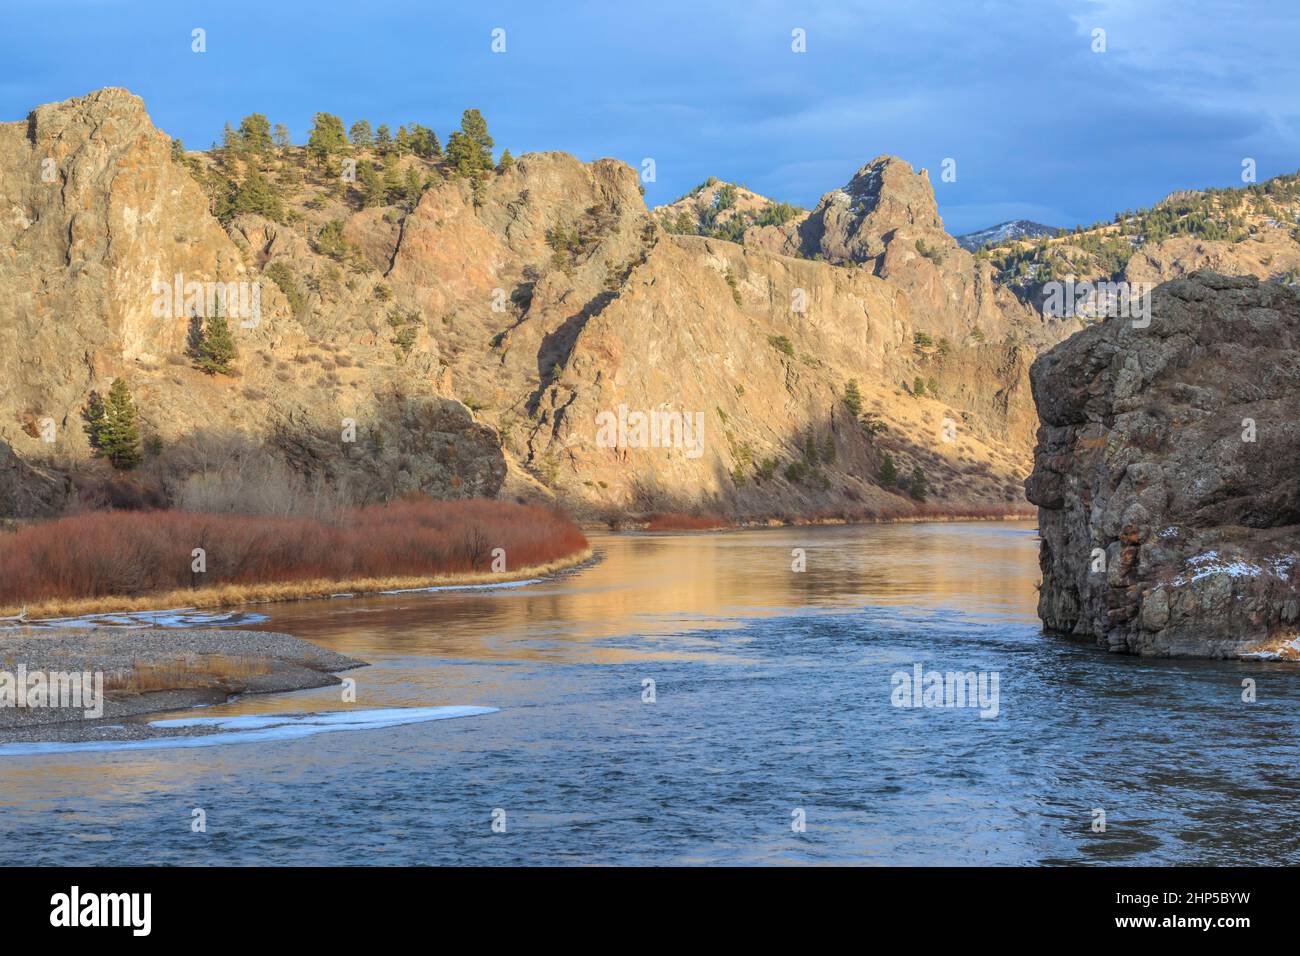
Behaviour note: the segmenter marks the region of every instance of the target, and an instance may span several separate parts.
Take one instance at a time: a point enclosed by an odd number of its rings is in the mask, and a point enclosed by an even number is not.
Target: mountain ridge
[[[645,204],[636,171],[614,159],[583,163],[561,152],[529,153],[491,167],[462,168],[466,138],[485,134],[465,116],[457,161],[404,128],[393,146],[352,144],[341,128],[304,146],[272,144],[257,113],[215,151],[184,151],[153,126],[138,96],[111,88],[35,109],[27,121],[0,124],[0,235],[10,250],[1,271],[0,371],[17,385],[0,400],[0,511],[22,517],[117,498],[239,510],[269,480],[295,487],[295,502],[382,500],[418,491],[441,497],[483,495],[554,501],[593,521],[671,510],[716,513],[735,520],[793,520],[1022,507],[1036,424],[1027,381],[1030,360],[1074,328],[1042,316],[1000,281],[996,263],[966,251],[944,230],[927,176],[896,157],[878,156],[809,210],[752,222],[775,203],[738,191],[739,239],[673,233]],[[240,355],[232,374],[205,375],[186,358],[190,317],[154,315],[152,283],[180,274],[198,281],[255,283],[262,291],[263,321],[234,333]],[[77,421],[88,395],[117,377],[129,378],[151,452],[137,471],[121,476],[93,457]],[[660,408],[703,421],[704,448],[602,446],[594,422],[621,406],[647,415]],[[713,180],[694,216],[707,215],[726,185]],[[54,443],[41,438],[46,420],[55,422]],[[57,183],[41,180],[50,159]],[[358,437],[340,442],[349,420]]]

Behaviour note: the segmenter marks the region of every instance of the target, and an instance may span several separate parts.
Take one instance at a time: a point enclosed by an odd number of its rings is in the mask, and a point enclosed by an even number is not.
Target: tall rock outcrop
[[[806,218],[747,232],[744,243],[669,234],[646,209],[635,170],[610,158],[585,164],[564,153],[533,153],[475,183],[441,162],[358,149],[351,158],[403,186],[376,197],[290,146],[266,155],[233,149],[180,155],[131,93],[112,89],[36,109],[26,121],[0,125],[0,443],[13,451],[1,461],[0,510],[47,514],[109,469],[90,460],[78,415],[90,392],[125,377],[139,405],[148,456],[132,481],[160,486],[136,491],[194,507],[230,507],[288,482],[306,498],[381,499],[417,490],[441,496],[512,495],[556,498],[587,518],[657,510],[710,510],[745,519],[912,513],[926,506],[1002,509],[1020,503],[1035,424],[1027,365],[1060,332],[990,282],[990,273],[944,233],[929,182],[898,159],[876,159]],[[192,316],[156,308],[155,285],[180,275],[188,282],[253,284],[261,291],[261,320],[235,329],[240,355],[234,375],[205,375],[187,357]],[[254,166],[281,199],[283,216],[212,215]],[[600,422],[637,414],[693,423],[689,441],[638,440],[635,427],[611,443]],[[887,454],[902,481],[879,478]],[[285,510],[273,494],[263,507]]]
[[[1300,294],[1282,285],[1200,272],[1156,288],[1149,325],[1114,318],[1089,327],[1040,357],[1030,370],[1033,392],[1041,420],[1033,473],[1026,483],[1027,496],[1040,508],[1042,586],[1038,611],[1047,629],[1091,637],[1114,651],[1157,656],[1300,656],[1300,419]]]
[[[335,307],[344,283],[290,228],[244,216],[228,233],[209,211],[209,199],[185,163],[173,159],[171,140],[153,126],[139,97],[112,88],[35,109],[24,122],[0,123],[0,470],[11,477],[0,483],[0,509],[16,517],[51,513],[66,504],[80,482],[67,479],[90,454],[79,415],[92,389],[104,394],[113,378],[126,377],[140,410],[144,434],[157,451],[145,465],[146,478],[166,486],[166,496],[218,508],[241,507],[239,496],[259,494],[268,483],[299,486],[303,498],[320,495],[321,484],[350,485],[349,496],[373,499],[425,488],[444,496],[496,494],[507,470],[494,430],[475,422],[466,408],[440,393],[421,370],[419,342],[412,361],[398,363],[383,321],[352,307],[345,322]],[[192,368],[185,354],[192,319],[178,297],[165,304],[155,283],[173,288],[177,276],[187,283],[234,285],[259,286],[260,314],[254,324],[231,319],[242,357],[235,376],[211,376]],[[309,264],[320,276],[308,307],[296,315],[283,291],[261,271],[274,260]],[[355,422],[356,442],[346,441],[347,421]]]

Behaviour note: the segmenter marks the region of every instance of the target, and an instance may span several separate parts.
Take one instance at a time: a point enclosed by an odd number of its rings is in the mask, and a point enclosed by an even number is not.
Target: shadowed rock
[[[1047,629],[1091,637],[1113,651],[1159,656],[1296,655],[1300,594],[1296,568],[1300,522],[1300,295],[1281,285],[1199,272],[1155,289],[1149,327],[1135,327],[1132,320],[1112,319],[1090,327],[1040,357],[1031,368],[1031,385],[1041,420],[1033,474],[1026,482],[1028,498],[1040,508],[1042,586],[1038,611]]]

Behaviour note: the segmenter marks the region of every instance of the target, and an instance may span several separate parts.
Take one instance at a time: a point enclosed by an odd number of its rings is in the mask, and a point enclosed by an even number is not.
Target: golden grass
[[[592,557],[592,550],[588,548],[564,558],[505,572],[478,572],[429,576],[368,577],[348,579],[321,579],[275,582],[216,585],[193,589],[178,589],[137,596],[107,596],[92,598],[56,599],[34,602],[26,606],[27,621],[58,617],[76,617],[91,614],[168,610],[182,607],[200,609],[225,608],[247,605],[327,598],[339,593],[372,594],[383,591],[453,585],[502,583],[545,575],[578,565]],[[23,609],[14,606],[0,608],[0,618],[16,615]]]
[[[241,684],[253,677],[269,674],[271,670],[271,660],[260,657],[234,657],[216,654],[193,655],[157,664],[138,662],[131,671],[113,673],[106,676],[104,690],[137,693],[155,691],[233,686]]]

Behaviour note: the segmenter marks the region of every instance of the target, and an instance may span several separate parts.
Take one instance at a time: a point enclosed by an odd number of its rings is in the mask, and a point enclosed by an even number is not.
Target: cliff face
[[[492,430],[473,421],[468,410],[436,393],[423,366],[394,363],[392,348],[369,315],[345,320],[328,308],[328,288],[303,315],[294,316],[285,295],[260,270],[279,256],[310,258],[305,242],[281,226],[242,222],[233,239],[209,213],[209,200],[185,166],[172,160],[169,139],[151,124],[140,99],[122,90],[108,89],[80,98],[37,108],[25,122],[0,125],[0,456],[16,456],[0,482],[0,506],[9,517],[45,514],[66,504],[89,451],[79,415],[92,388],[104,393],[115,376],[128,378],[147,435],[161,441],[163,462],[149,472],[171,499],[211,497],[211,484],[224,484],[235,498],[265,483],[349,485],[363,499],[430,487],[443,496],[497,493],[506,466]],[[260,284],[261,319],[248,329],[232,318],[242,355],[237,377],[209,376],[191,368],[184,355],[191,321],[179,301],[162,308],[155,281],[173,287],[177,275],[185,282]],[[358,422],[359,441],[343,442],[344,418]],[[214,507],[239,507],[238,500],[208,501]]]
[[[1281,285],[1200,272],[1156,288],[1148,328],[1115,318],[1090,327],[1038,358],[1030,372],[1040,420],[1034,472],[1025,484],[1029,499],[1039,506],[1043,582],[1038,610],[1046,628],[1094,638],[1114,651],[1160,656],[1300,655],[1300,425],[1294,412],[1300,407],[1300,294]]]
[[[584,515],[704,507],[740,517],[912,511],[917,500],[878,474],[887,453],[902,477],[922,470],[932,503],[1003,507],[1019,501],[1035,424],[1026,368],[1037,350],[1062,334],[990,282],[990,272],[944,234],[927,180],[896,159],[876,160],[805,218],[748,232],[745,244],[668,234],[647,212],[634,171],[613,159],[584,164],[563,153],[528,154],[478,186],[418,157],[354,156],[426,180],[418,198],[367,208],[357,187],[328,174],[292,147],[269,157],[194,153],[178,158],[131,93],[106,90],[37,109],[26,122],[0,124],[0,441],[0,508],[13,515],[49,513],[80,488],[91,468],[78,415],[89,394],[122,375],[136,397],[150,454],[139,476],[189,506],[239,507],[228,498],[287,481],[303,493],[373,500],[417,489],[438,495],[554,496]],[[234,321],[240,355],[235,376],[203,374],[185,358],[190,314],[157,309],[154,282],[250,283],[260,289],[261,318],[247,327]],[[252,164],[283,195],[286,214],[278,222],[245,213],[223,226],[210,214],[212,182],[241,181]],[[637,415],[691,424],[668,441],[638,440]],[[852,379],[862,399],[859,415],[844,401]],[[355,422],[356,441],[342,439],[346,421]]]
[[[1018,502],[1034,426],[1026,371],[1038,345],[1057,333],[1009,296],[999,300],[986,278],[983,287],[961,249],[947,265],[898,247],[883,277],[853,262],[838,265],[775,253],[747,236],[744,244],[666,233],[646,211],[633,170],[610,159],[585,165],[562,153],[523,155],[513,170],[491,179],[476,201],[467,183],[452,180],[428,190],[404,222],[385,281],[423,313],[448,317],[438,334],[451,386],[497,424],[520,487],[536,481],[583,515],[702,508],[742,517],[801,516],[881,510],[909,512],[915,503],[892,483],[883,488],[876,476],[886,452],[904,476],[921,467],[934,500],[999,507]],[[602,441],[601,419],[671,414],[696,423],[697,445]],[[864,410],[880,422],[873,435],[842,402],[849,380],[857,382]],[[493,312],[493,297],[509,306]]]

